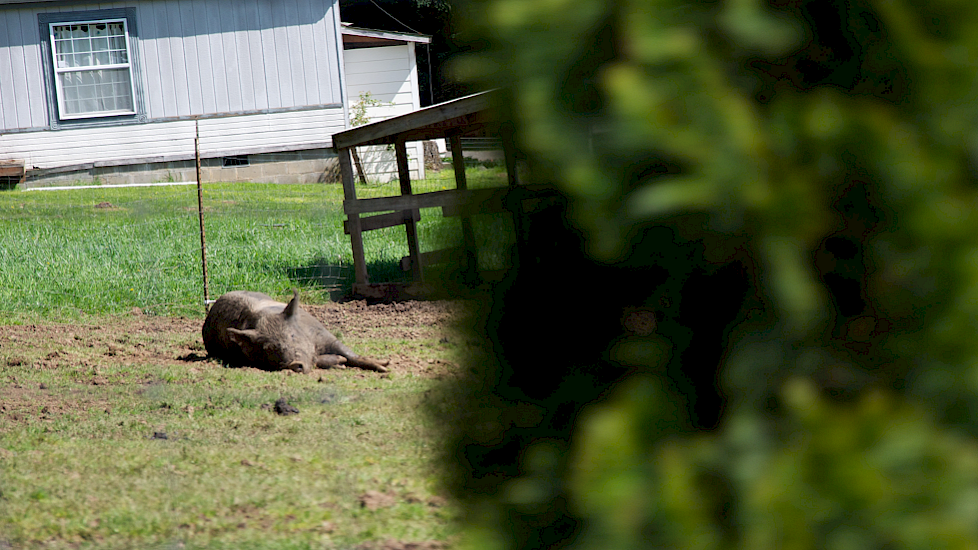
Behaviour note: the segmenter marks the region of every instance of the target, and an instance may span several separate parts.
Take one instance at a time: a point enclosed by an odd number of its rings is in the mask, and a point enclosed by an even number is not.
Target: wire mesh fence
[[[200,315],[205,308],[196,182],[162,181],[150,186],[93,184],[81,181],[69,186],[7,190],[0,193],[0,319],[70,317],[81,313],[123,313],[138,308],[146,313],[166,315]],[[204,181],[201,202],[205,229],[208,279],[206,291],[211,300],[230,290],[250,289],[286,298],[294,287],[300,289],[306,301],[325,301],[346,294],[354,280],[349,236],[344,232],[343,193],[341,184],[211,183]],[[408,280],[399,260],[408,254],[403,228],[395,227],[366,233],[363,241],[374,282]],[[423,252],[457,245],[462,237],[458,220],[443,217],[440,209],[424,209],[418,229]],[[483,269],[495,269],[506,261],[506,242],[512,241],[508,219],[487,219],[475,224],[481,247],[488,252],[479,257]],[[358,197],[392,196],[401,193],[398,181],[380,179],[358,186]],[[428,178],[414,183],[416,193],[454,187],[452,171],[430,172]],[[470,179],[477,186],[505,185],[504,172],[478,167]],[[281,155],[281,160],[295,160],[293,155]]]
[[[118,312],[137,308],[158,314],[183,314],[203,311],[204,297],[196,185],[169,185],[148,187],[105,187],[7,192],[0,194],[0,311],[7,316],[85,312]],[[285,295],[293,286],[323,298],[342,290],[351,276],[349,247],[342,228],[342,191],[335,185],[205,184],[203,194],[210,295],[215,296],[232,289],[247,288]]]

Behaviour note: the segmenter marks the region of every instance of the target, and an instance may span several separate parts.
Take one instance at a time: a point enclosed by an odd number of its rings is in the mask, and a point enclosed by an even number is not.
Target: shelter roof
[[[400,139],[404,141],[417,141],[442,138],[481,131],[486,125],[493,122],[490,110],[494,91],[486,91],[430,106],[410,113],[346,130],[333,135],[333,143],[335,149],[367,145],[392,144]]]

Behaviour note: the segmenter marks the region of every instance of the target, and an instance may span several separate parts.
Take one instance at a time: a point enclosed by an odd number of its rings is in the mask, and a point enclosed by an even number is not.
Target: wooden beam
[[[404,196],[370,198],[357,200],[345,200],[343,204],[345,213],[349,215],[355,213],[360,214],[424,208],[433,208],[463,204],[489,197],[500,191],[506,191],[506,188],[495,188],[463,191],[447,190]]]
[[[525,185],[515,188],[501,187],[466,190],[445,190],[404,196],[371,198],[356,200],[345,200],[343,204],[345,214],[363,214],[377,212],[385,212],[425,208],[456,207],[475,208],[484,203],[492,201],[521,200],[549,196],[554,193],[553,187],[542,185]]]
[[[508,184],[513,188],[520,184],[519,180],[518,169],[516,159],[516,151],[514,131],[511,123],[501,125],[500,130],[501,139],[503,147]]]
[[[467,182],[462,148],[460,134],[454,133],[448,137],[452,156],[452,162],[455,174],[456,188],[462,190],[467,189]]]
[[[412,217],[405,222],[405,228],[409,253],[414,260],[411,270],[413,279],[417,282],[424,282],[423,273],[423,268],[420,258],[420,247],[418,239],[416,223]],[[400,187],[402,196],[412,196],[412,191],[410,177],[410,169],[408,161],[405,142],[399,138],[395,144],[395,150]]]
[[[476,282],[478,261],[473,226],[470,218],[467,214],[463,213],[461,220],[465,258],[464,276],[467,282],[472,283]],[[451,149],[457,189],[466,191],[467,185],[466,172],[460,134],[454,132],[449,138]],[[464,212],[468,209],[459,209]]]
[[[25,175],[25,160],[0,160],[0,177],[15,178],[22,180]]]
[[[407,131],[432,125],[448,120],[490,109],[489,92],[483,92],[455,100],[435,105],[396,117],[350,129],[333,135],[334,147],[338,149],[358,145],[364,145],[375,140],[392,137]]]
[[[356,284],[365,284],[369,282],[364,253],[359,212],[348,213],[348,226],[350,231],[352,252],[354,259],[354,271]],[[337,151],[345,197],[344,203],[351,201],[357,203],[355,184],[350,150],[346,148]]]
[[[363,232],[402,225],[409,219],[413,217],[416,222],[420,220],[420,212],[416,210],[411,211],[409,210],[364,217],[360,217],[361,231]],[[349,221],[344,219],[344,234],[350,234],[349,225]]]

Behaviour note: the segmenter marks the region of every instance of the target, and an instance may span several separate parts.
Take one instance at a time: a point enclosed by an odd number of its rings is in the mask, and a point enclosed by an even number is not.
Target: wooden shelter
[[[355,273],[354,294],[370,298],[387,299],[422,297],[434,290],[425,280],[425,266],[446,261],[460,261],[467,282],[477,282],[482,278],[477,269],[477,252],[470,216],[477,214],[508,211],[513,214],[518,244],[525,217],[526,200],[548,195],[550,191],[541,187],[523,185],[518,181],[515,153],[510,136],[500,130],[499,120],[494,119],[490,107],[492,92],[483,92],[335,134],[332,140],[338,156],[344,190],[345,231],[351,236]],[[445,138],[450,145],[456,179],[456,189],[417,194],[413,194],[408,165],[406,142]],[[412,283],[371,283],[363,246],[362,232],[404,224],[409,254],[402,262],[402,267],[412,272]],[[351,151],[355,146],[386,145],[394,146],[401,194],[395,196],[357,199]],[[501,136],[505,155],[508,187],[468,190],[461,144],[461,136],[488,133]],[[419,208],[441,207],[445,216],[461,217],[463,240],[462,248],[421,253],[416,226],[420,218]]]

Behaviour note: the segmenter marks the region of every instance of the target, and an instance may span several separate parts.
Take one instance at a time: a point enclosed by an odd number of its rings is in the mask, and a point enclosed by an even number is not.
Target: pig
[[[202,330],[204,344],[208,354],[233,366],[251,366],[266,370],[290,370],[307,373],[316,367],[323,368],[350,366],[386,373],[386,361],[382,363],[358,355],[341,342],[316,319],[299,306],[299,294],[296,290],[289,304],[281,303],[262,293],[246,291],[234,291],[222,295],[212,306],[206,317]]]

